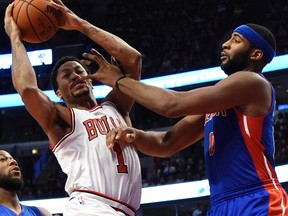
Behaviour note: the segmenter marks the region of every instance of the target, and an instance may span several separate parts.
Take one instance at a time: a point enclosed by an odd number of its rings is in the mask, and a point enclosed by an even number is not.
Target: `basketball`
[[[13,17],[21,31],[23,41],[31,43],[39,43],[44,42],[48,40],[53,37],[59,28],[59,25],[61,21],[61,12],[51,5],[51,0],[14,0]]]

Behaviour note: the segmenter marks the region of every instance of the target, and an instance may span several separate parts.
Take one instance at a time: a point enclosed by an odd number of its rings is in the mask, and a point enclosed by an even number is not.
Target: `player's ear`
[[[251,54],[251,59],[254,60],[261,60],[259,59],[263,58],[263,51],[259,50],[260,49],[255,49]]]
[[[61,91],[58,89],[56,92],[57,97],[61,99],[63,99],[63,97]]]

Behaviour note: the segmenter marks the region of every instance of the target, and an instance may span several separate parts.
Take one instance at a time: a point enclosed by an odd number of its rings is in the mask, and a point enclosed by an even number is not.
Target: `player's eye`
[[[8,159],[6,158],[2,158],[4,157],[0,158],[0,162],[4,162]]]
[[[69,76],[69,75],[70,74],[66,73],[61,77],[66,78],[70,77]]]
[[[84,71],[82,70],[77,70],[76,73],[77,74],[82,75],[80,74],[84,74]]]

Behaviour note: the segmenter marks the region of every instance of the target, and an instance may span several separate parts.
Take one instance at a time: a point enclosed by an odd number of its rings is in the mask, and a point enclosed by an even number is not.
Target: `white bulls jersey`
[[[141,179],[141,171],[139,158],[135,147],[129,144],[123,145],[116,144],[112,150],[109,150],[106,145],[106,135],[108,131],[121,125],[126,125],[124,119],[111,102],[104,102],[90,110],[82,110],[71,107],[72,130],[56,143],[55,147],[52,149],[63,171],[68,176],[65,187],[66,192],[70,195],[73,193],[86,192],[95,195],[96,199],[109,205],[116,209],[122,210],[128,215],[133,215],[130,210],[135,211],[140,207],[141,190],[142,186]]]

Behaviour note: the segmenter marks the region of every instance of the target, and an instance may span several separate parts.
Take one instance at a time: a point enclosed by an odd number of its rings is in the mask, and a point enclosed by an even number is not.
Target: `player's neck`
[[[0,192],[0,204],[10,209],[16,213],[17,213],[17,216],[21,211],[21,206],[19,202],[19,199],[16,192],[15,191],[11,191],[3,190],[1,187]]]
[[[91,100],[87,101],[83,101],[79,103],[80,102],[76,103],[73,103],[67,104],[67,107],[72,108],[82,109],[85,110],[89,110],[96,106],[97,105],[97,101],[95,100]]]

